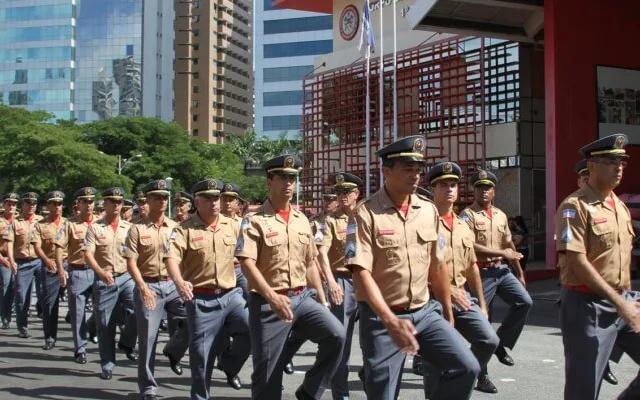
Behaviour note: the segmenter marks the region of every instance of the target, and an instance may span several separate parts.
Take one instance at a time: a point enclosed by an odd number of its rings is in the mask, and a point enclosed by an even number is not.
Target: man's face
[[[438,205],[448,205],[454,204],[458,197],[458,181],[454,179],[445,179],[435,183],[435,185],[431,186],[434,198],[434,202]]]
[[[220,196],[211,194],[201,194],[196,196],[195,202],[195,206],[199,214],[205,218],[218,216],[220,213]]]
[[[334,198],[325,198],[327,199],[323,199],[323,209],[325,214],[328,214],[333,212],[337,210],[338,206],[338,200]]]
[[[148,214],[149,210],[149,206],[148,206],[146,198],[144,200],[142,199],[137,199],[136,202],[138,206],[140,214],[141,217],[145,217]]]
[[[474,187],[474,195],[475,201],[479,204],[485,205],[491,203],[495,196],[495,188],[490,185],[478,185]]]
[[[79,213],[85,214],[89,214],[93,212],[94,207],[95,203],[93,199],[79,199],[77,202],[78,209]]]
[[[578,187],[581,188],[587,184],[589,179],[589,175],[586,173],[579,175],[577,182]]]
[[[49,211],[49,215],[54,219],[60,217],[62,214],[63,207],[63,203],[58,201],[49,201],[47,205]]]
[[[120,215],[121,207],[122,209],[123,202],[122,200],[110,199],[105,199],[104,204],[105,212],[108,217],[111,217],[115,215]]]
[[[392,192],[405,195],[409,195],[415,193],[420,179],[420,175],[423,171],[424,167],[424,162],[404,161],[396,161],[392,168],[383,166],[383,174],[385,178],[385,183]]]
[[[177,219],[179,219],[183,218],[187,216],[191,208],[191,203],[189,202],[176,202],[174,206],[174,214]]]
[[[590,177],[593,173],[595,181],[598,186],[605,187],[612,189],[616,188],[621,182],[623,176],[623,172],[627,165],[627,161],[623,159],[602,157],[603,158],[596,158],[590,159],[588,163]]]
[[[34,214],[37,207],[37,201],[31,200],[23,200],[23,202],[21,208],[21,212],[26,215],[32,215]]]
[[[133,210],[130,206],[130,208],[122,208],[121,211],[121,218],[126,221],[130,221],[132,218],[133,214]]]
[[[359,194],[358,188],[351,189],[347,188],[337,188],[336,190],[337,198],[337,202],[339,206],[344,208],[347,207],[352,207],[356,204]]]
[[[239,203],[237,196],[227,195],[222,194],[221,197],[221,211],[224,215],[229,216],[235,216],[237,212]]]
[[[3,202],[4,212],[5,214],[10,215],[14,214],[17,206],[17,203],[12,201],[5,201]]]
[[[269,191],[270,196],[278,198],[286,198],[288,201],[292,198],[295,186],[296,179],[296,175],[288,175],[274,174],[271,179],[267,179],[267,183]]]
[[[149,194],[147,197],[147,203],[148,211],[156,214],[165,212],[167,208],[168,204],[168,195],[154,194]]]

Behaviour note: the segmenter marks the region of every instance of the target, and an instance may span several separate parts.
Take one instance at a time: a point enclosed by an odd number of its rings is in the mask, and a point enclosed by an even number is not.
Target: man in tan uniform
[[[560,253],[559,263],[561,283],[560,315],[565,357],[565,382],[564,399],[569,400],[594,400],[598,398],[605,367],[614,345],[623,350],[638,364],[640,359],[640,315],[638,311],[639,292],[631,290],[630,270],[632,243],[634,233],[628,209],[613,191],[620,183],[627,163],[625,147],[628,141],[626,134],[616,134],[594,141],[579,150],[587,160],[588,183],[562,201],[555,215],[556,250]],[[627,400],[640,398],[640,372],[618,399]]]
[[[308,219],[300,212],[291,207],[290,200],[293,194],[295,182],[301,166],[294,156],[284,155],[267,161],[263,166],[266,172],[269,197],[255,213],[245,217],[235,254],[240,261],[252,293],[249,302],[249,315],[251,330],[251,348],[253,356],[252,398],[274,400],[281,398],[283,368],[289,357],[283,350],[292,329],[298,335],[319,345],[315,364],[307,371],[303,383],[295,392],[297,399],[318,399],[323,395],[324,385],[335,372],[341,357],[341,352],[345,337],[344,327],[321,303],[325,302],[316,262],[317,253]]]
[[[181,223],[189,217],[193,202],[193,196],[185,191],[179,191],[174,194],[174,222]]]
[[[523,329],[533,301],[525,289],[525,278],[524,273],[519,263],[522,254],[517,252],[512,239],[506,214],[492,204],[495,193],[497,178],[492,172],[481,170],[471,177],[470,181],[474,189],[474,203],[461,212],[461,217],[469,226],[473,232],[475,237],[474,249],[477,255],[484,295],[488,308],[490,322],[492,318],[491,307],[496,294],[510,306],[509,312],[496,332],[500,338],[500,344],[495,353],[500,362],[508,366],[514,366],[513,358],[507,353],[505,347],[513,349]],[[513,274],[510,268],[509,263],[513,268]]]
[[[214,358],[214,343],[221,338],[223,326],[226,332],[233,337],[233,345],[223,353],[217,366],[224,371],[227,377],[227,383],[237,391],[242,387],[238,374],[249,355],[249,329],[246,305],[241,289],[236,287],[235,274],[233,266],[233,252],[237,242],[239,227],[236,222],[220,213],[220,194],[223,182],[213,179],[206,179],[195,184],[192,189],[195,199],[195,205],[197,212],[174,229],[171,239],[170,251],[164,255],[168,271],[186,304],[189,333],[189,346],[191,377],[191,400],[208,400],[210,396],[210,389]]]
[[[21,199],[21,212],[20,216],[16,218],[9,233],[9,237],[5,240],[13,242],[13,246],[9,246],[9,260],[15,275],[15,296],[16,320],[20,338],[26,338],[30,337],[28,330],[28,311],[30,306],[31,290],[32,284],[41,266],[41,262],[37,255],[33,246],[31,240],[36,223],[43,218],[35,213],[39,196],[33,192],[26,192]]]
[[[45,343],[42,350],[49,350],[54,347],[57,339],[58,318],[60,283],[57,269],[55,240],[66,219],[62,216],[64,193],[58,190],[47,193],[45,199],[49,212],[47,217],[36,224],[31,240],[35,251],[42,262],[42,267],[40,272],[42,306],[43,310],[43,327]],[[63,253],[63,258],[68,257]]]
[[[176,223],[163,215],[168,206],[169,192],[167,182],[161,179],[149,183],[143,188],[149,208],[149,213],[144,219],[130,228],[125,247],[125,254],[128,270],[136,285],[134,297],[138,336],[139,340],[138,381],[140,395],[143,400],[156,400],[158,385],[153,375],[154,369],[155,351],[160,322],[165,311],[178,320],[177,328],[163,350],[163,354],[168,357],[173,371],[178,375],[182,375],[182,369],[179,363],[188,348],[188,334],[186,320],[186,311],[182,299],[169,275],[163,260],[166,251],[170,244],[169,239]]]
[[[124,221],[131,222],[131,221],[133,217],[133,208],[135,204],[132,200],[126,199],[123,200],[123,205],[121,211],[121,217]]]
[[[462,338],[452,327],[453,319],[449,275],[438,245],[439,225],[438,211],[432,202],[415,194],[424,166],[425,139],[421,136],[408,136],[378,150],[377,154],[382,160],[382,169],[385,179],[384,186],[356,207],[349,220],[345,250],[345,264],[353,273],[360,316],[360,339],[364,362],[365,390],[369,399],[394,399],[398,397],[406,354],[419,356],[442,372],[434,387],[425,388],[425,396],[430,395],[432,400],[447,399],[469,399],[473,389],[473,384],[480,369],[478,362]],[[439,302],[429,298],[431,288]]]
[[[0,317],[2,324],[2,329],[8,329],[11,321],[14,298],[14,294],[15,276],[12,271],[8,257],[8,248],[11,242],[7,241],[14,220],[16,207],[20,197],[17,193],[12,193],[3,194],[3,206],[4,210],[0,218],[0,257],[0,276],[2,291],[0,295]]]
[[[324,232],[326,228],[326,217],[338,209],[338,205],[337,196],[335,190],[332,186],[328,186],[323,189],[322,200],[323,198],[323,207],[322,212],[311,217],[309,220],[311,224],[315,243],[318,245],[322,244]]]
[[[105,190],[102,194],[105,204],[105,216],[91,225],[86,232],[84,252],[85,262],[93,270],[96,277],[93,287],[93,292],[98,330],[100,359],[101,359],[101,379],[108,380],[112,379],[112,371],[115,365],[115,351],[116,317],[114,311],[118,302],[126,314],[124,328],[121,332],[118,347],[123,350],[130,361],[137,361],[137,355],[134,350],[137,336],[133,297],[134,283],[127,269],[126,261],[124,257],[124,245],[131,224],[119,218],[125,192],[123,188],[115,187]]]

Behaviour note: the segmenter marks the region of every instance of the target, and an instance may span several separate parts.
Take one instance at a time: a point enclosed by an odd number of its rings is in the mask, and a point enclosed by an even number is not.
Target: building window
[[[264,34],[266,35],[270,34],[287,33],[312,31],[325,30],[331,30],[333,17],[333,15],[299,18],[283,19],[264,21]]]
[[[199,118],[199,115],[197,114],[193,114],[192,116],[192,120],[193,122],[197,122]]]
[[[299,130],[301,127],[302,119],[300,115],[284,115],[282,116],[268,116],[263,117],[263,130],[266,131]]]
[[[192,88],[192,92],[195,93],[199,93],[199,86],[193,86]]]
[[[200,16],[198,15],[193,15],[192,18],[192,22],[197,23],[200,21]]]
[[[301,89],[296,91],[289,91],[267,92],[263,93],[263,106],[273,106],[296,105],[301,105],[303,100],[303,93]]]
[[[329,53],[333,51],[333,44],[332,40],[320,40],[318,41],[296,42],[273,44],[268,44],[264,45],[264,58],[270,58],[301,56],[316,55]]]
[[[266,82],[294,81],[301,80],[307,75],[313,71],[313,65],[308,65],[304,66],[281,67],[267,68],[263,68],[263,81]]]
[[[192,33],[194,37],[198,37],[199,35],[199,29],[194,29],[193,28]]]
[[[193,129],[192,131],[192,135],[194,136],[198,136],[199,134],[199,130],[197,129]]]
[[[198,108],[199,106],[199,101],[197,100],[192,100],[191,105],[192,108]]]
[[[192,8],[197,9],[201,8],[200,7],[200,1],[193,1],[192,4]]]

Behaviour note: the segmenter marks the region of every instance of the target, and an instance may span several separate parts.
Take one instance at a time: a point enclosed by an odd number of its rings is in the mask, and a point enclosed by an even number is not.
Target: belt
[[[407,307],[397,306],[390,306],[390,309],[396,314],[409,314],[417,311],[421,309],[423,307],[414,308],[412,309]]]
[[[225,294],[233,290],[233,288],[229,289],[217,288],[209,288],[195,287],[197,288],[193,288],[193,293],[208,295],[216,295]]]
[[[128,272],[118,273],[112,272],[112,277],[115,278],[119,277],[127,273]]]
[[[16,258],[15,261],[18,262],[29,262],[37,260],[37,258]]]
[[[74,264],[70,263],[68,264],[69,268],[79,270],[85,270],[90,268],[84,264]]]
[[[503,263],[503,259],[498,259],[498,260],[487,262],[479,262],[477,263],[478,267],[483,268],[497,267]]]
[[[235,262],[235,260],[233,264],[234,268],[240,268],[241,266],[242,265],[238,262]]]
[[[562,287],[570,290],[579,292],[592,295],[598,295],[596,292],[591,289],[586,285],[573,285],[563,284]],[[620,295],[623,291],[623,289],[617,288],[614,288]]]
[[[276,290],[276,293],[290,297],[298,296],[300,294],[306,289],[306,286],[298,286],[300,287],[286,289],[278,290]]]
[[[352,273],[346,272],[333,272],[333,275],[336,277],[348,278],[352,278]]]
[[[150,283],[155,283],[169,281],[171,280],[171,277],[169,276],[146,277],[144,275],[142,278],[145,282]]]

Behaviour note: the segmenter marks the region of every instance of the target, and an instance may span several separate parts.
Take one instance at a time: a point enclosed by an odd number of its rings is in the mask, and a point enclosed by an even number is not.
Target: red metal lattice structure
[[[456,161],[462,168],[464,176],[460,186],[459,201],[466,204],[472,202],[472,195],[466,182],[468,177],[480,166],[485,165],[484,129],[486,71],[493,64],[484,56],[491,53],[484,48],[485,41],[476,39],[480,46],[464,46],[471,39],[463,37],[455,37],[442,41],[432,42],[402,51],[397,54],[398,137],[420,134],[427,138],[427,166],[446,160]],[[379,57],[371,60],[370,75],[370,165],[366,163],[365,129],[366,123],[366,96],[365,61],[318,73],[304,81],[303,126],[303,153],[304,167],[301,180],[303,204],[308,207],[320,208],[322,187],[326,185],[330,174],[339,171],[348,171],[366,179],[366,174],[370,173],[371,193],[377,191],[379,176],[379,161],[375,154],[376,150],[393,141],[393,57],[385,57],[383,70],[384,104],[379,103],[379,90],[380,68]],[[379,138],[379,112],[384,112],[383,145]]]

